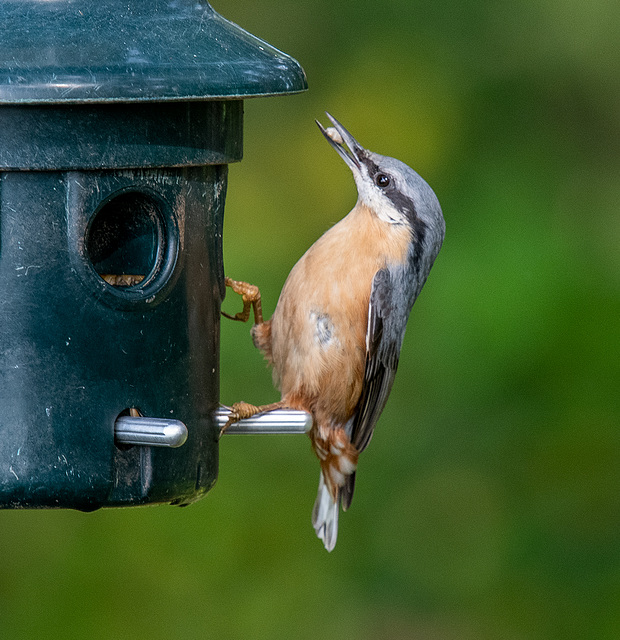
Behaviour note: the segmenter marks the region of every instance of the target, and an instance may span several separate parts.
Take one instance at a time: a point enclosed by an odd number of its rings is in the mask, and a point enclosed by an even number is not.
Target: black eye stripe
[[[371,160],[366,156],[362,157],[362,161],[367,167],[369,176],[371,176],[377,186],[384,188],[390,187],[393,185],[393,181],[391,177],[383,171]]]
[[[395,184],[394,180],[390,180],[390,184],[383,188],[383,192],[390,200],[396,209],[407,217],[412,224],[417,220],[417,214],[413,200],[399,191]],[[366,156],[362,156],[360,159],[366,166],[368,170],[369,176],[374,176],[374,181],[378,175],[383,175],[387,176],[387,174],[379,168],[379,166]]]

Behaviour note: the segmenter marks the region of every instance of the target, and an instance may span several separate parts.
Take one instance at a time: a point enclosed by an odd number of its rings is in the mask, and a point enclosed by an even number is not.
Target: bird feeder
[[[219,406],[219,317],[223,291],[222,228],[228,163],[241,160],[244,98],[300,92],[306,88],[305,74],[296,61],[219,16],[204,0],[56,0],[0,0],[3,34],[0,49],[0,503],[3,508],[55,507],[91,510],[101,507],[159,503],[187,504],[203,496],[216,481],[218,464]]]

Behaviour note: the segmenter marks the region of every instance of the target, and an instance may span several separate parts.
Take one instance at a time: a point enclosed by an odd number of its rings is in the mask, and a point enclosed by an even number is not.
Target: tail
[[[324,480],[323,472],[321,472],[317,498],[314,505],[312,517],[313,525],[317,535],[322,541],[327,551],[331,552],[334,548],[337,540],[340,499],[340,490],[337,490],[336,499],[333,498]]]

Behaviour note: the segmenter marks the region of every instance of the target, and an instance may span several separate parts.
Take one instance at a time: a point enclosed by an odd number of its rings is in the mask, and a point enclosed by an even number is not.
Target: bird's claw
[[[242,401],[233,404],[230,408],[230,412],[227,421],[221,429],[220,432],[220,439],[231,425],[241,420],[249,418],[261,412],[261,408]]]
[[[230,288],[236,293],[242,296],[243,306],[242,311],[238,312],[234,316],[222,311],[222,315],[229,319],[237,321],[245,322],[249,319],[251,307],[253,308],[255,324],[261,324],[263,321],[262,312],[261,295],[258,287],[245,282],[234,280],[225,276],[225,285]]]

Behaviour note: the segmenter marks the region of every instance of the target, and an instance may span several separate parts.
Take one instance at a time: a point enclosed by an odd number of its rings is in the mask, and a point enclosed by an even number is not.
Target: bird
[[[281,392],[281,401],[258,406],[243,402],[234,403],[226,426],[253,415],[281,408],[304,410],[313,416],[309,436],[320,465],[319,489],[311,516],[315,532],[328,551],[333,551],[337,539],[340,508],[345,511],[351,506],[359,457],[369,443],[393,385],[409,315],[444,241],[445,223],[440,203],[433,190],[417,173],[401,161],[369,151],[361,146],[339,121],[326,113],[333,126],[325,129],[317,119],[318,128],[352,172],[359,196],[352,210],[328,230],[299,259],[286,280],[270,321],[263,320],[260,290],[255,285],[225,277],[225,285],[243,297],[243,310],[233,316],[222,311],[227,318],[246,322],[254,310],[253,341],[272,367],[274,382]]]

